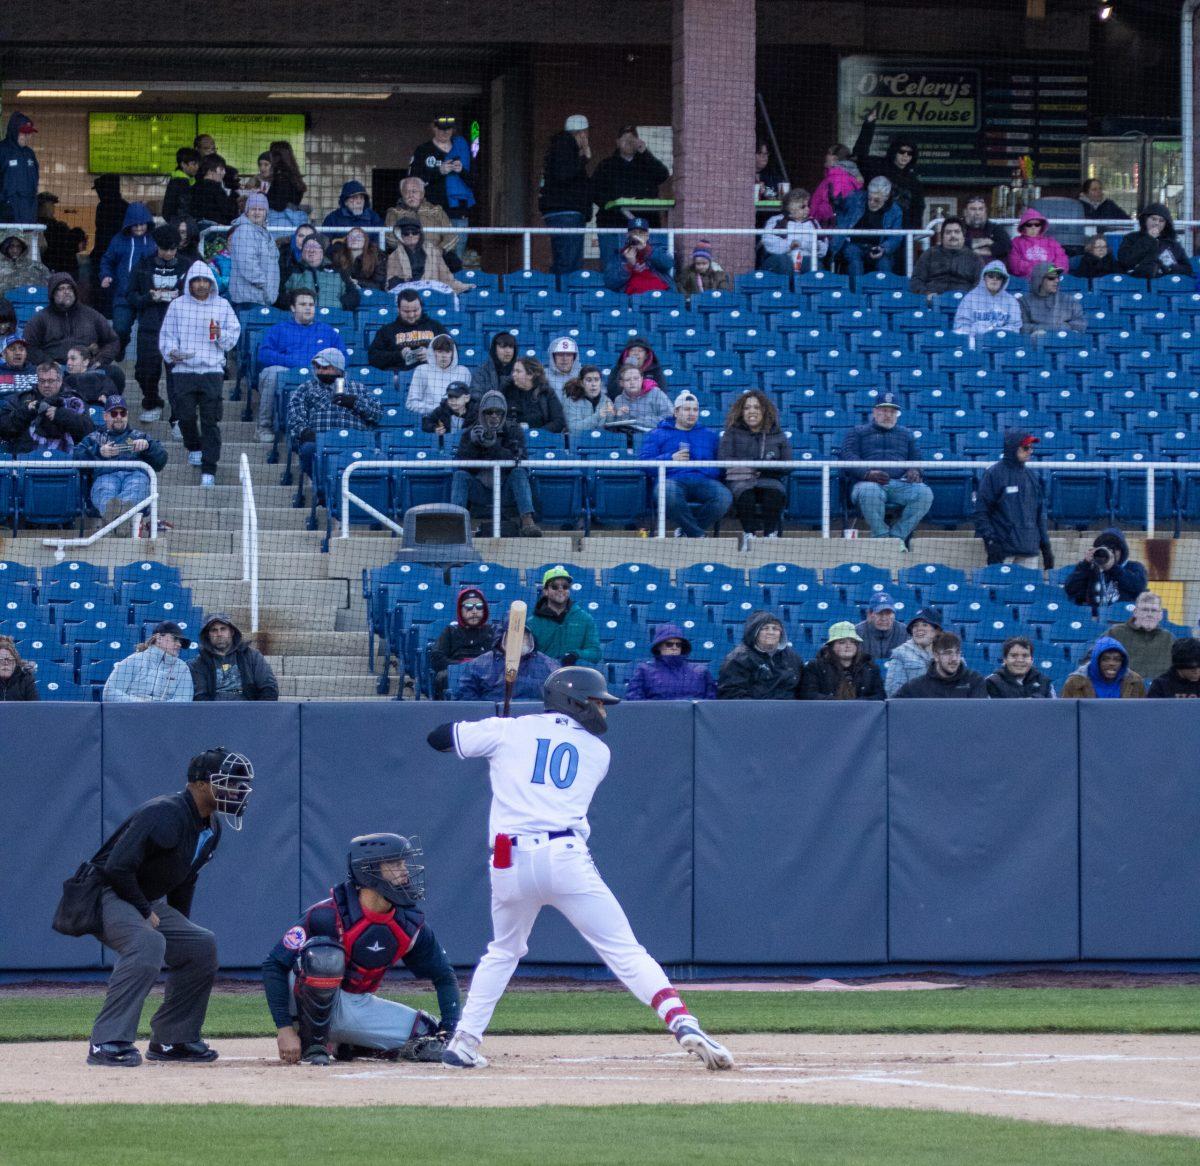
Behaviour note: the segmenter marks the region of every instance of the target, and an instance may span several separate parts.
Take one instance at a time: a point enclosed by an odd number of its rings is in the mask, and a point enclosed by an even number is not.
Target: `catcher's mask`
[[[240,831],[242,827],[242,817],[253,788],[254,772],[251,762],[243,755],[229,751],[222,747],[216,747],[194,757],[190,762],[187,775],[189,782],[204,782],[210,785],[216,801],[216,813],[231,830]]]
[[[425,894],[425,866],[413,861],[423,857],[419,839],[414,836],[410,838],[392,833],[376,833],[356,837],[351,840],[348,856],[349,878],[358,886],[374,890],[395,906],[410,906],[422,900]]]

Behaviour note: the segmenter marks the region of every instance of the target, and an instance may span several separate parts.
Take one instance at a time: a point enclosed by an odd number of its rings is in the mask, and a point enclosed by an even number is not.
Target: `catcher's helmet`
[[[594,735],[602,735],[607,729],[606,717],[591,703],[594,699],[606,705],[616,705],[620,699],[607,691],[605,679],[600,672],[592,668],[580,666],[569,666],[557,669],[544,681],[543,698],[545,711],[561,712],[573,718]]]
[[[348,856],[349,877],[357,886],[373,889],[395,906],[411,906],[425,897],[425,867],[412,861],[424,857],[417,837],[408,838],[394,833],[376,833],[356,837],[351,840]]]
[[[189,782],[206,782],[211,786],[216,802],[216,812],[230,829],[238,832],[242,827],[242,818],[253,787],[254,771],[251,762],[243,755],[229,751],[223,747],[215,747],[191,758],[186,776]]]

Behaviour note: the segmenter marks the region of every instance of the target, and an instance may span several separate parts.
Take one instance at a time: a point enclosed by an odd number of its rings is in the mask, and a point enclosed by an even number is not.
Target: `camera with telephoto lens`
[[[1093,563],[1102,570],[1106,570],[1112,565],[1114,558],[1113,552],[1108,547],[1102,546],[1097,546],[1093,552]]]

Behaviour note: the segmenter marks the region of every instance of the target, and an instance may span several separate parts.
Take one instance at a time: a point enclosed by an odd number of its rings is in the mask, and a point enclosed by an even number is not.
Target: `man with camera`
[[[37,369],[36,388],[9,397],[0,408],[0,438],[13,456],[48,448],[70,453],[75,445],[91,432],[93,425],[82,398],[72,393],[63,393],[63,372],[54,362],[42,362]]]
[[[93,431],[76,449],[76,456],[82,460],[142,461],[156,471],[162,471],[169,457],[163,446],[145,433],[129,426],[127,403],[122,396],[109,396],[104,412],[104,427]],[[118,510],[125,510],[148,497],[150,490],[150,476],[138,469],[97,467],[92,471],[93,481],[90,493],[91,503],[106,520],[108,508],[116,502]],[[134,518],[130,534],[137,535],[140,515]]]
[[[621,249],[609,256],[604,268],[604,283],[610,290],[631,296],[653,291],[673,291],[673,259],[666,250],[654,246],[650,241],[650,227],[646,218],[632,218],[629,223],[628,235]]]
[[[1100,608],[1118,602],[1134,602],[1147,587],[1147,574],[1144,565],[1129,559],[1129,547],[1122,533],[1115,527],[1100,532],[1063,584],[1066,595],[1074,604],[1090,606],[1095,614]]]

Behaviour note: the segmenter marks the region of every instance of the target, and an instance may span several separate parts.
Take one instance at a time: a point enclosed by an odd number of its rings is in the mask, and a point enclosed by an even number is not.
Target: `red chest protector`
[[[386,972],[410,951],[423,924],[423,913],[414,909],[398,907],[386,914],[368,913],[362,907],[353,884],[346,883],[332,889],[332,902],[337,914],[338,938],[346,955],[347,966],[342,989],[355,995],[376,991]]]

